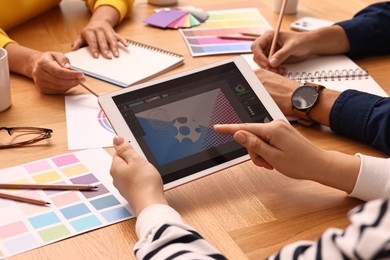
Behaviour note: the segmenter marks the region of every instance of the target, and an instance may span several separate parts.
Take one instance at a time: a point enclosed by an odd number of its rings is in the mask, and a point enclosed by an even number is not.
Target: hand
[[[115,32],[114,27],[119,20],[119,14],[117,10],[113,7],[104,5],[97,8],[87,26],[82,30],[80,34],[71,46],[71,50],[77,50],[83,46],[88,45],[92,56],[98,58],[100,52],[104,58],[111,59],[113,54],[114,57],[119,57],[119,53],[118,49],[119,47],[118,42],[122,43],[124,46],[128,46],[127,40]]]
[[[35,84],[39,91],[45,94],[63,94],[73,87],[77,86],[80,82],[85,80],[83,73],[76,71],[71,70],[68,59],[63,53],[53,52],[47,52],[43,53],[37,52],[32,58],[33,62],[32,69],[32,74],[31,76],[35,83]]]
[[[294,90],[301,85],[299,82],[292,80],[280,75],[270,71],[262,69],[255,70],[257,76],[266,89],[273,99],[285,116],[295,116],[292,110],[291,96]]]
[[[276,47],[276,51],[272,57],[268,60],[269,53],[272,43],[274,35],[274,31],[267,31],[256,40],[252,45],[252,51],[254,55],[254,61],[262,68],[277,68],[281,64],[285,62],[289,63],[301,61],[306,59],[311,56],[312,45],[316,43],[311,41],[312,38],[310,33],[298,32],[300,33],[292,32],[280,32],[278,37],[278,41]]]
[[[276,120],[269,123],[258,124],[254,123],[248,124],[215,125],[214,130],[221,134],[233,134],[235,140],[247,149],[251,159],[255,165],[269,169],[275,169],[286,176],[297,179],[303,179],[316,181],[325,185],[343,190],[347,192],[351,192],[355,184],[360,168],[360,158],[353,156],[332,151],[323,150],[313,145],[288,123],[282,120]]]
[[[135,150],[127,143],[126,143],[122,137],[115,137],[113,142],[116,153],[113,155],[113,159],[110,171],[110,173],[113,178],[113,183],[122,195],[132,206],[137,216],[143,209],[152,204],[168,204],[164,196],[163,187],[163,183],[160,175],[156,168],[144,158],[137,154]]]
[[[247,149],[251,159],[255,165],[269,169],[275,169],[288,176],[297,179],[310,179],[314,171],[321,169],[326,169],[326,167],[321,168],[326,162],[326,157],[323,156],[324,151],[314,146],[306,139],[294,128],[287,122],[280,120],[276,120],[269,123],[261,124],[262,123],[243,124],[215,125],[214,130],[221,134],[233,134],[235,140]]]

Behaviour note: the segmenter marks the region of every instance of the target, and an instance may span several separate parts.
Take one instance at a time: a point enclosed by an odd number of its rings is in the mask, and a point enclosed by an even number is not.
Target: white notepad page
[[[287,69],[287,77],[294,79],[303,83],[306,81],[317,83],[323,85],[328,88],[342,92],[348,89],[353,89],[381,96],[388,96],[387,94],[371,76],[348,57],[344,55],[333,55],[329,56],[317,56],[301,62],[281,65]],[[252,69],[259,69],[258,65],[253,60],[253,54],[249,54],[245,55],[242,55],[249,64]]]
[[[101,56],[97,59],[92,57],[87,46],[78,50],[70,52],[66,54],[73,69],[81,71],[87,75],[124,87],[145,81],[151,78],[161,74],[178,66],[184,63],[184,57],[181,55],[143,44],[138,42],[130,41],[128,47],[121,46],[119,51],[121,55],[117,58],[107,59]]]

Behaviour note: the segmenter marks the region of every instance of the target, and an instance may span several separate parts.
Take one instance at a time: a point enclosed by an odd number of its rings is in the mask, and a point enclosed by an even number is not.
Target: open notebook
[[[388,96],[387,94],[368,73],[368,72],[358,66],[358,65],[345,55],[333,55],[329,56],[317,56],[301,62],[290,64],[282,64],[287,70],[286,77],[296,80],[303,83],[307,81],[320,84],[330,89],[336,90],[341,92],[348,89],[353,89],[381,96]],[[242,55],[250,65],[252,69],[256,69],[260,67],[253,61],[253,54],[248,54],[246,55]]]
[[[133,41],[129,41],[129,47],[120,47],[120,57],[118,58],[107,59],[100,57],[97,59],[93,58],[87,47],[82,48],[78,50],[67,53],[66,55],[69,59],[73,69],[81,71],[87,75],[115,84],[122,87],[127,87],[134,84],[142,82],[159,75],[176,67],[184,63],[184,57],[181,55],[163,50],[155,47]]]

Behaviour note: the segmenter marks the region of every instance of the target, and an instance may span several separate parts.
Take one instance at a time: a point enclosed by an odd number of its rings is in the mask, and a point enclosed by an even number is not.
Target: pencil
[[[281,25],[283,18],[286,5],[287,4],[287,0],[283,0],[280,11],[279,16],[279,17],[276,30],[275,29],[273,40],[271,46],[271,47],[268,58],[270,59],[274,53],[276,48],[277,40],[278,42],[278,37]]]
[[[49,205],[52,203],[43,200],[27,197],[23,196],[19,196],[7,193],[4,193],[0,192],[0,198],[8,199],[13,200],[29,203],[39,205]]]
[[[256,37],[256,38],[261,36],[261,34],[253,33],[240,32],[242,33],[239,33],[245,36],[249,36]]]
[[[256,40],[256,37],[251,36],[237,35],[223,35],[219,36],[216,36],[221,39],[225,39],[242,40],[252,41]]]
[[[98,187],[94,185],[76,184],[28,184],[8,183],[0,183],[0,189],[32,189],[53,190],[88,190],[95,189]]]
[[[94,91],[88,86],[83,82],[80,82],[81,87],[82,86],[91,93],[97,97],[100,95]]]

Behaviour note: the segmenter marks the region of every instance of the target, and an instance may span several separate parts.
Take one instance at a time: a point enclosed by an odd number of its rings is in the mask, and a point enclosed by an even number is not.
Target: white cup
[[[5,110],[11,106],[11,102],[10,83],[10,75],[8,61],[8,56],[7,52],[4,48],[0,48],[0,112]]]
[[[176,4],[179,1],[177,0],[148,0],[148,3],[152,5],[159,6],[168,6]]]
[[[287,1],[285,9],[284,14],[295,14],[297,11],[298,4],[298,0],[287,0]],[[279,13],[280,11],[283,0],[274,0],[274,12]]]

